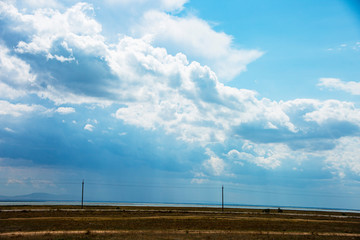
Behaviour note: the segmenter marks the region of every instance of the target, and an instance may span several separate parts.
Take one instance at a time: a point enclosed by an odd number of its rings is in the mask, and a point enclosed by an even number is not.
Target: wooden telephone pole
[[[222,211],[224,211],[224,187],[222,184]]]
[[[82,182],[82,196],[81,203],[81,207],[83,210],[83,206],[84,192],[84,179]]]

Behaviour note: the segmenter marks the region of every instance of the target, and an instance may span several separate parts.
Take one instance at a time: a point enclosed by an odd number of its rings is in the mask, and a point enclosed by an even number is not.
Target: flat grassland
[[[276,209],[266,213],[261,210],[249,209],[225,209],[223,213],[219,208],[134,207],[120,207],[88,206],[81,209],[77,206],[0,206],[0,239],[124,239],[251,239],[360,239],[360,214],[352,213],[305,211],[295,211],[285,210],[279,213]]]

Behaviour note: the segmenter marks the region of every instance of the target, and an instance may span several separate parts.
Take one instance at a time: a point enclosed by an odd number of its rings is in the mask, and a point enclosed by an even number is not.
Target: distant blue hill
[[[75,198],[73,196],[67,195],[62,195],[43,193],[30,193],[32,194],[13,196],[0,196],[0,201],[45,201],[73,201]]]

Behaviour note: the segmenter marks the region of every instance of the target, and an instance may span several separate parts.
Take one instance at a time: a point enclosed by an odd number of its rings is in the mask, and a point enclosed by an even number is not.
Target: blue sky
[[[360,188],[360,63],[360,9],[357,1],[254,1],[114,0],[79,2],[75,1],[25,1],[4,0],[0,4],[0,195],[17,195],[39,192],[70,195],[78,199],[82,178],[86,184],[86,200],[159,202],[220,203],[221,185],[225,186],[227,203],[320,207],[359,208]]]

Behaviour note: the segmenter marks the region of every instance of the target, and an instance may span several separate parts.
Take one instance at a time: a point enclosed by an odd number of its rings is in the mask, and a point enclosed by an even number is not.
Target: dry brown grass
[[[262,213],[261,210],[247,209],[228,209],[224,212],[215,208],[186,208],[140,207],[86,207],[83,211],[75,206],[41,206],[22,206],[18,207],[0,207],[0,239],[225,239],[352,239],[360,239],[360,214],[319,212],[287,211],[280,213],[274,211],[269,214]]]

